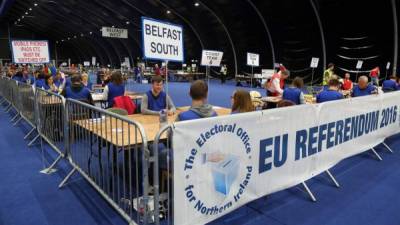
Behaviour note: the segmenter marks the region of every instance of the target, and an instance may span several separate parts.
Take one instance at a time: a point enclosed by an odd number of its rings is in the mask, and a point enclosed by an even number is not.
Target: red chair
[[[115,108],[119,108],[124,109],[128,112],[128,115],[131,115],[135,113],[137,107],[132,101],[130,97],[126,96],[120,96],[115,98],[114,99],[114,103],[113,107]]]

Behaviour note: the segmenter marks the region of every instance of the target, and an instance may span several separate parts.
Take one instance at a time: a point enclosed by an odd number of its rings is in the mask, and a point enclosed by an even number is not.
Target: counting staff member
[[[249,92],[245,90],[239,90],[235,91],[232,97],[232,110],[231,114],[243,113],[247,112],[251,112],[255,110],[255,108],[252,101],[251,96]]]
[[[299,77],[297,77],[293,80],[292,85],[293,86],[285,89],[284,90],[282,98],[284,100],[288,100],[293,102],[297,105],[306,103],[305,102],[304,97],[304,95],[301,89],[304,85],[303,79]]]
[[[58,88],[54,83],[53,76],[49,75],[48,75],[45,80],[45,83],[43,87],[45,90],[50,91],[56,93],[58,93]]]
[[[86,73],[82,73],[82,82],[84,86],[90,90],[92,90],[92,84],[89,80],[88,74]]]
[[[114,103],[114,98],[125,95],[125,86],[123,82],[122,74],[119,72],[117,71],[112,73],[110,82],[106,85],[103,94],[103,99],[106,100],[107,100],[109,109],[110,108],[113,107]]]
[[[330,79],[328,83],[328,89],[326,90],[324,90],[317,95],[317,103],[321,103],[331,101],[343,99],[343,94],[338,91],[339,89],[340,81],[339,83],[338,79],[332,78],[334,79]]]
[[[190,92],[190,96],[192,99],[192,104],[189,110],[181,113],[178,116],[177,121],[184,121],[204,118],[213,117],[217,116],[217,114],[213,109],[212,105],[207,104],[208,92],[208,88],[207,84],[203,81],[201,80],[197,80],[191,85]]]
[[[281,96],[283,93],[284,83],[285,85],[284,80],[288,78],[289,76],[289,71],[287,70],[282,70],[278,73],[275,73],[269,82],[267,86],[268,96]]]
[[[159,115],[160,110],[166,110],[168,111],[168,115],[173,115],[176,111],[176,109],[171,98],[163,91],[163,80],[161,76],[154,76],[151,81],[152,83],[152,89],[147,92],[146,93],[143,97],[141,107],[141,113],[147,115]],[[168,108],[167,110],[167,106],[168,104]]]
[[[398,90],[397,78],[396,75],[392,75],[389,80],[385,80],[382,85],[382,90],[385,92],[389,92]]]
[[[346,72],[345,77],[343,81],[342,89],[346,91],[354,89],[353,88],[353,83],[350,78],[350,74],[348,72],[347,74]]]
[[[93,100],[91,96],[90,90],[84,87],[82,83],[82,79],[80,75],[76,74],[71,77],[71,85],[67,87],[62,91],[62,95],[66,98],[74,99],[77,100],[85,102],[93,105]]]
[[[335,65],[333,63],[329,63],[331,64],[328,64],[328,68],[325,71],[323,77],[323,83],[322,85],[324,86],[328,85],[329,81],[332,77],[334,75],[334,71]]]
[[[366,76],[361,76],[358,81],[358,85],[353,88],[352,97],[358,97],[365,96],[378,93],[376,87],[368,83],[368,77]]]
[[[45,80],[46,76],[44,73],[40,73],[38,76],[36,81],[35,82],[35,86],[38,88],[44,88],[45,84]]]

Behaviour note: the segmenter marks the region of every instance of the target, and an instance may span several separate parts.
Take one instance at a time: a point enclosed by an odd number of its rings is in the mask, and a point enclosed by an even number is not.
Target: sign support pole
[[[254,72],[254,67],[252,64],[251,69],[252,69],[251,78],[251,88],[253,88],[253,84]]]
[[[316,69],[312,68],[312,73],[311,77],[312,76],[311,82],[311,86],[313,89],[314,79],[314,70]]]
[[[210,67],[208,66],[206,66],[206,70],[207,84],[209,88],[210,82]]]
[[[166,60],[165,63],[165,73],[166,89],[166,107],[167,111],[169,107],[168,104],[168,97],[169,93],[168,80],[168,60]]]

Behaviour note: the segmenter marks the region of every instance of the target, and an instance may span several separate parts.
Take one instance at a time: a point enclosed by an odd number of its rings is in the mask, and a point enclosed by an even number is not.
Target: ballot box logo
[[[249,133],[236,124],[222,125],[215,125],[211,127],[204,132],[197,136],[195,143],[188,142],[188,147],[190,150],[185,153],[184,178],[184,195],[189,204],[192,204],[195,210],[204,215],[213,215],[222,214],[249,197],[246,194],[253,175],[252,154],[251,139]]]

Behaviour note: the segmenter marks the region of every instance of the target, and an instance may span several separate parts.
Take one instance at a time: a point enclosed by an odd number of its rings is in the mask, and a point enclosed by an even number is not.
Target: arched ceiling
[[[141,34],[140,19],[143,15],[184,25],[186,63],[200,58],[202,49],[224,50],[224,60],[232,74],[250,73],[250,68],[246,66],[246,52],[260,53],[262,68],[271,68],[274,63],[283,63],[295,74],[308,78],[311,74],[310,63],[311,57],[321,57],[319,73],[323,71],[323,63],[336,62],[339,68],[339,73],[348,70],[354,70],[356,58],[365,58],[367,68],[379,65],[385,67],[387,61],[393,61],[393,17],[391,1],[329,0],[214,0],[75,0],[3,0],[1,5],[10,5],[9,9],[2,12],[1,18],[11,25],[11,36],[21,29],[26,29],[51,41],[53,56],[57,48],[58,59],[70,58],[75,62],[89,61],[94,55],[102,65],[111,64],[117,66],[127,57],[134,61],[141,56]],[[129,39],[118,39],[102,38],[100,30],[102,26],[112,26],[129,29]],[[326,46],[326,60],[324,60],[323,39]],[[322,35],[317,16],[321,19]]]

